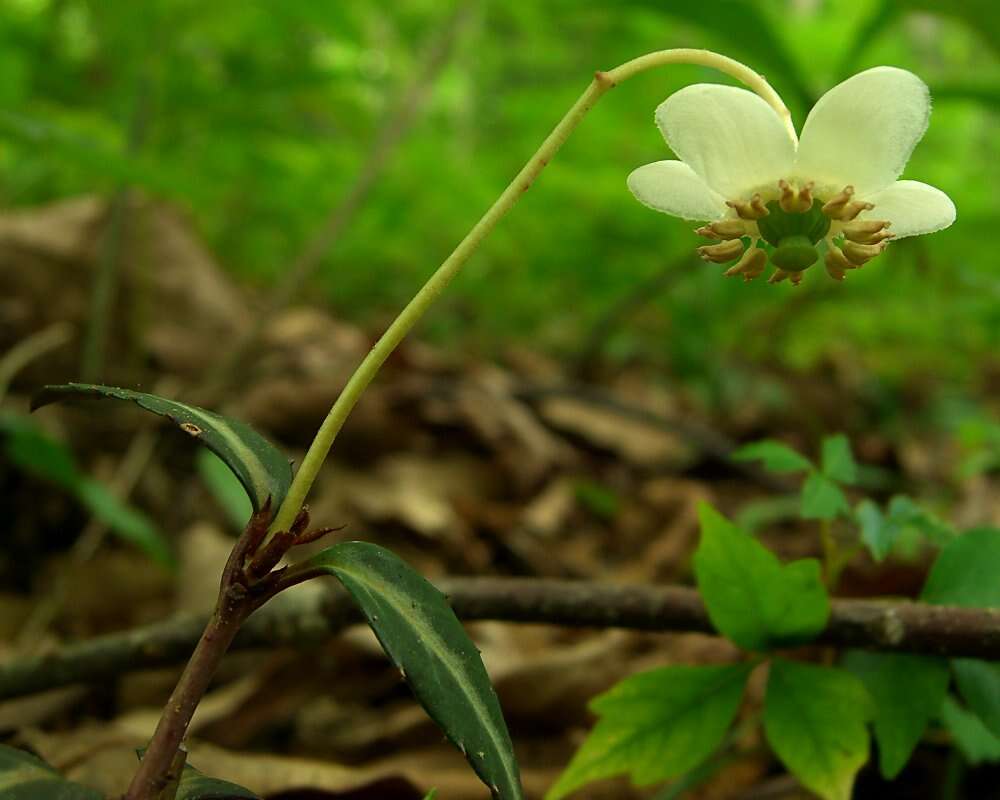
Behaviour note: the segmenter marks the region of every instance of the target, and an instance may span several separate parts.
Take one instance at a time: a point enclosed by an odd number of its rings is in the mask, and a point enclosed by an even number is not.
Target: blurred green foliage
[[[372,322],[398,309],[473,224],[587,83],[592,73],[651,50],[677,46],[716,48],[766,73],[802,123],[811,101],[839,80],[872,65],[893,64],[913,70],[929,83],[937,99],[931,126],[905,174],[944,188],[956,200],[960,221],[942,234],[902,242],[841,286],[816,269],[799,289],[722,280],[719,269],[696,262],[691,227],[641,208],[628,193],[623,182],[631,168],[669,155],[651,117],[655,106],[684,83],[727,80],[706,69],[679,67],[640,77],[610,94],[475,258],[423,331],[486,352],[518,336],[570,355],[609,306],[636,284],[689,256],[679,280],[615,331],[607,351],[619,358],[640,357],[669,366],[678,377],[701,380],[718,400],[746,398],[745,365],[766,363],[801,369],[845,363],[894,387],[925,375],[974,392],[980,366],[1000,345],[1000,271],[988,236],[997,220],[1000,13],[990,3],[886,0],[720,0],[716,2],[508,3],[471,0],[471,22],[462,29],[425,110],[351,228],[329,255],[311,295],[346,316]],[[381,122],[421,61],[423,49],[454,11],[445,0],[406,0],[390,5],[299,0],[250,4],[237,0],[8,0],[0,6],[0,203],[18,207],[85,192],[111,193],[123,180],[187,209],[220,260],[243,280],[265,286],[276,280],[354,180]],[[138,114],[148,130],[139,152],[128,152],[128,129]]]

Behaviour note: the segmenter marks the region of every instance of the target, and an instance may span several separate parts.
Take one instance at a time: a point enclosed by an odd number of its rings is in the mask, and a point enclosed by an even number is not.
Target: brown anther
[[[831,242],[825,258],[826,270],[835,278],[834,272],[844,272],[859,268],[859,266],[849,261],[842,250]]]
[[[852,200],[854,193],[854,187],[849,185],[842,190],[823,205],[821,209],[823,214],[833,219],[839,219],[839,215],[843,208]]]
[[[812,192],[815,183],[810,181],[804,187],[799,190],[798,199],[799,213],[806,213],[811,209],[814,199]]]
[[[844,225],[843,232],[845,238],[856,243],[872,245],[893,238],[894,234],[886,230],[890,225],[889,221],[877,220],[857,220]]]
[[[875,234],[880,232],[884,229],[891,227],[891,222],[884,220],[857,220],[843,226],[844,235],[856,241],[855,236],[859,235],[862,236]]]
[[[743,251],[743,242],[739,239],[732,239],[713,245],[706,245],[697,248],[699,255],[703,260],[718,263],[724,263],[732,260],[740,256]]]
[[[834,218],[845,222],[854,220],[862,211],[869,211],[875,208],[873,203],[862,201],[851,201],[843,206],[838,215]]]
[[[772,274],[768,280],[768,284],[775,284],[779,283],[783,281],[789,277],[790,273],[787,272],[779,268]]]
[[[833,247],[826,254],[825,259],[825,264],[826,270],[830,277],[838,281],[843,281],[847,270],[855,267],[848,262],[841,251],[837,248]]]
[[[789,273],[789,279],[794,286],[798,286],[802,282],[803,278],[803,272],[801,271]]]
[[[738,216],[742,219],[751,221],[760,219],[768,215],[769,211],[765,206],[759,193],[755,193],[752,197],[749,203],[742,201],[726,201],[726,204],[735,210]]]
[[[765,251],[756,247],[749,247],[737,264],[727,270],[724,275],[730,277],[742,274],[746,283],[759,276],[765,270],[767,259],[767,255]]]
[[[786,180],[782,179],[777,183],[781,193],[778,201],[781,208],[787,213],[798,213],[799,209],[797,192]]]
[[[885,242],[869,245],[856,243],[849,240],[845,240],[842,246],[843,252],[849,262],[856,266],[860,266],[879,255],[884,249],[886,245]]]
[[[730,239],[743,236],[747,234],[747,223],[740,219],[726,219],[713,222],[696,232],[713,239]]]
[[[850,240],[859,244],[872,245],[878,244],[885,241],[886,242],[896,236],[892,233],[884,230],[877,233],[865,236],[845,236],[845,238]]]

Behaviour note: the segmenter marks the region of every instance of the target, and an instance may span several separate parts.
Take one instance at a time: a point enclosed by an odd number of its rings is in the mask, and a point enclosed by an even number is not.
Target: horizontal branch
[[[490,577],[486,578],[449,578],[436,581],[462,620],[495,620],[519,623],[538,623],[585,628],[620,628],[658,632],[715,632],[699,594],[691,588],[616,585],[577,581]],[[936,655],[1000,660],[1000,611],[871,600],[833,600],[829,624],[816,640],[817,644]],[[186,616],[130,631],[67,645],[40,656],[11,661],[0,666],[0,700],[78,683],[102,681],[133,670],[173,665],[187,660],[204,626],[206,618]],[[233,650],[292,645],[315,645],[362,619],[344,591],[318,593],[305,591],[279,596],[249,619],[233,644]]]

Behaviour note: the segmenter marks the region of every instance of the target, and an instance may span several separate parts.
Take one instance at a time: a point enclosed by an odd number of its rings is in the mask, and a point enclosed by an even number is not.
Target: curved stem
[[[384,362],[447,286],[500,220],[526,191],[589,111],[606,92],[628,78],[654,67],[672,64],[691,64],[712,67],[744,83],[764,99],[784,121],[794,139],[790,114],[778,95],[762,76],[739,62],[711,51],[695,49],[673,49],[648,54],[627,62],[607,72],[598,71],[591,83],[505,190],[396,318],[358,367],[338,397],[316,435],[271,526],[272,530],[288,529],[299,511],[336,437],[361,395],[373,379]]]

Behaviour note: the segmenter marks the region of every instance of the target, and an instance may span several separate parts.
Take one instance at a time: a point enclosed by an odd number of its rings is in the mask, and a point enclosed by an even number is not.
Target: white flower
[[[825,253],[826,270],[837,280],[883,251],[889,239],[926,234],[948,227],[956,218],[955,205],[945,193],[924,183],[898,179],[928,124],[931,102],[926,85],[913,73],[893,67],[877,67],[858,74],[829,90],[809,112],[798,144],[766,101],[748,90],[713,84],[690,85],[670,96],[656,110],[655,121],[680,161],[659,161],[636,169],[628,178],[628,186],[638,200],[653,209],[685,219],[710,222],[696,232],[720,243],[699,247],[702,258],[719,263],[740,259],[726,274],[742,274],[747,281],[762,273],[769,256],[777,268],[770,281],[789,279],[798,284],[803,271]]]

